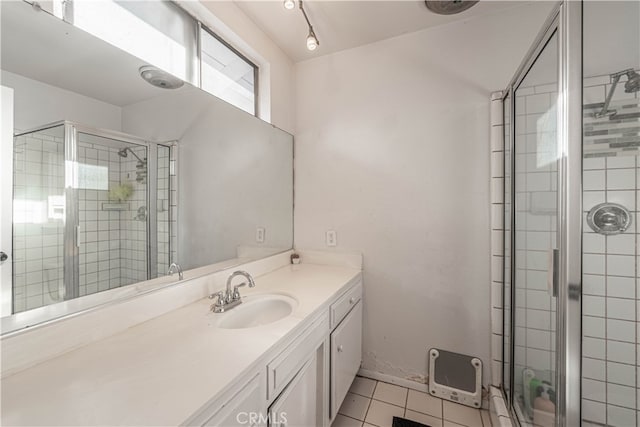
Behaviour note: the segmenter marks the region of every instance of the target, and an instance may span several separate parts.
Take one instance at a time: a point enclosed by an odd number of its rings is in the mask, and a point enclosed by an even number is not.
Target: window
[[[251,114],[256,114],[256,83],[257,67],[242,55],[205,27],[201,26],[200,32],[201,60],[201,88]]]

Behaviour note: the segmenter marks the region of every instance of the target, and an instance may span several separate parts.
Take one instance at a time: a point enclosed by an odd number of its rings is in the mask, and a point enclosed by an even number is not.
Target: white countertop
[[[297,300],[298,304],[291,315],[274,323],[250,329],[219,329],[215,324],[220,315],[209,312],[210,300],[204,299],[136,326],[110,337],[83,347],[2,379],[2,425],[177,425],[185,421],[213,398],[231,386],[235,379],[253,367],[269,349],[306,326],[306,319],[328,306],[329,301],[361,274],[354,268],[301,264],[287,266],[257,278],[255,289],[242,288],[243,294],[278,293],[289,295]]]

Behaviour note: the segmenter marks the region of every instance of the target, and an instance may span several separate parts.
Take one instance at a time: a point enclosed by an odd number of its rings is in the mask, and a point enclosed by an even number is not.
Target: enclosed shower
[[[503,225],[504,239],[503,274],[502,389],[512,421],[521,426],[636,426],[640,424],[639,316],[640,292],[638,221],[640,186],[640,2],[589,2],[567,1],[559,3],[503,94],[504,166]]]
[[[170,158],[171,144],[160,144],[114,131],[100,130],[67,121],[16,134],[14,138],[14,172],[13,263],[12,314],[23,311],[124,286],[163,275],[170,263],[171,246],[170,187]]]

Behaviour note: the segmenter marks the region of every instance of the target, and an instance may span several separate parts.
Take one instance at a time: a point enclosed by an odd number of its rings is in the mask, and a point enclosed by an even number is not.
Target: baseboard
[[[385,374],[363,369],[358,370],[358,375],[364,377],[380,381],[397,385],[409,388],[414,390],[428,393],[428,385],[414,381]]]

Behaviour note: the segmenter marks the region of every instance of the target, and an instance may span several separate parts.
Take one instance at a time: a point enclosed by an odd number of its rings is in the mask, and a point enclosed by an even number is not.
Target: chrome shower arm
[[[611,100],[614,93],[616,87],[622,74],[616,74],[613,78],[612,85],[610,90],[605,100],[603,107],[601,111],[597,113],[595,113],[595,117],[598,118],[604,117],[615,112],[614,110],[610,111],[608,109]]]
[[[133,150],[128,147],[127,146],[127,150],[138,159],[139,162],[144,163],[145,163],[145,160],[142,160]]]
[[[612,78],[611,87],[604,103],[603,107],[601,111],[595,114],[595,118],[600,118],[604,117],[608,115],[615,114],[615,110],[608,110],[608,108],[617,85],[621,77],[626,74],[633,72],[633,69],[626,69],[628,70],[621,71],[610,75],[611,80]]]

